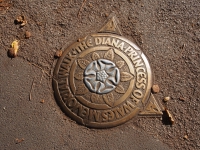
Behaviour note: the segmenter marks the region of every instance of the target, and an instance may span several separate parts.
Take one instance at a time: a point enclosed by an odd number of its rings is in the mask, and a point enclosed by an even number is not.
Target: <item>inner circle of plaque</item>
[[[115,89],[118,84],[120,80],[120,74],[119,70],[114,63],[108,60],[104,59],[97,59],[99,60],[92,61],[86,68],[84,72],[84,82],[87,88],[92,92],[99,94],[105,94],[110,92]]]

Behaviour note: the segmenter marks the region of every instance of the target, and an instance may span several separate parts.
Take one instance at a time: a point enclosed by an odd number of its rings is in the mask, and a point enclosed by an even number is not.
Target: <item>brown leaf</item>
[[[114,105],[114,97],[112,93],[107,93],[109,94],[104,94],[103,97],[104,102],[111,107]]]
[[[128,81],[134,77],[129,73],[127,72],[122,72],[121,75],[121,81]]]
[[[78,59],[78,65],[83,69],[85,69],[89,63],[89,61],[84,59]]]
[[[116,62],[116,64],[118,68],[122,68],[123,64],[124,66],[124,61],[120,61]]]
[[[114,59],[114,53],[113,49],[109,49],[105,54],[104,57],[105,59],[112,60]]]
[[[165,110],[165,111],[168,117],[171,124],[174,124],[175,121],[172,115],[166,107]]]
[[[92,60],[96,60],[100,59],[99,53],[98,55],[95,51],[92,55]]]
[[[16,144],[18,144],[24,141],[24,138],[20,139],[16,138]]]
[[[74,78],[78,80],[83,80],[83,73],[78,73],[74,75]]]
[[[78,85],[76,89],[76,93],[74,94],[79,95],[83,95],[87,93],[88,91],[88,89],[82,84],[80,85]]]
[[[121,94],[125,93],[124,88],[120,85],[116,87],[115,91],[120,94]]]

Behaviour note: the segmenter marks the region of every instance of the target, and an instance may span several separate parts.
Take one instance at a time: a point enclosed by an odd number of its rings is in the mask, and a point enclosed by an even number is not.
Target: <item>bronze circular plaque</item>
[[[54,73],[53,86],[56,99],[60,106],[66,114],[79,123],[89,127],[98,128],[104,128],[116,126],[125,122],[134,117],[146,106],[152,84],[152,75],[150,66],[147,59],[140,49],[132,42],[121,36],[115,34],[101,33],[97,33],[86,37],[66,48],[65,48],[62,56],[58,61],[55,68]]]

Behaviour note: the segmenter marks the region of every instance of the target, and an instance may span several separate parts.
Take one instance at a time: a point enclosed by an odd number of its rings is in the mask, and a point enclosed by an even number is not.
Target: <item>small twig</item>
[[[85,4],[87,0],[84,0],[82,3],[82,4],[78,12],[77,17],[79,17],[82,9]]]
[[[181,47],[181,52],[180,53],[175,60],[177,60],[182,57],[183,53],[185,49],[186,44],[183,44]]]
[[[40,84],[41,84],[44,72],[44,70],[42,70],[42,75],[40,80]]]
[[[41,67],[36,64],[33,63],[29,63],[32,65],[39,68],[40,69],[50,77],[52,77],[48,72]]]
[[[29,96],[29,100],[31,101],[31,97],[32,99],[31,94],[33,88],[35,77],[34,78],[32,82],[31,88]]]

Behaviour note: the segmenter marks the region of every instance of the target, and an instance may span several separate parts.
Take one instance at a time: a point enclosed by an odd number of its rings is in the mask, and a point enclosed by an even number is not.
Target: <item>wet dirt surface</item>
[[[0,117],[1,121],[0,126],[0,149],[93,149],[200,149],[200,120],[199,116],[200,102],[199,94],[200,82],[200,56],[199,52],[200,42],[200,2],[197,0],[188,1],[154,0],[147,1],[143,0],[128,0],[118,1],[112,0],[106,1],[94,0],[96,1],[87,0],[78,18],[77,15],[82,4],[80,0],[72,1],[57,0],[44,1],[40,0],[30,1],[8,1],[4,0],[0,1],[0,77]],[[97,32],[105,23],[108,15],[114,12],[118,17],[123,35],[138,44],[149,59],[154,73],[154,83],[159,85],[161,91],[153,96],[169,109],[175,119],[174,125],[167,125],[159,118],[141,118],[133,119],[124,124],[114,128],[101,130],[91,129],[85,127],[77,124],[64,115],[54,99],[52,88],[52,75],[53,69],[57,60],[54,57],[54,53],[65,45],[71,44],[79,38],[83,37],[88,34]],[[15,39],[20,40],[20,46],[17,57],[12,59],[7,57],[7,51],[12,43]],[[23,28],[19,28],[19,25],[14,24],[14,19],[23,14],[28,22]],[[30,39],[25,39],[24,35],[26,31],[32,32]],[[164,96],[169,96],[172,98],[166,103],[162,102]],[[2,2],[5,6],[1,7]]]

